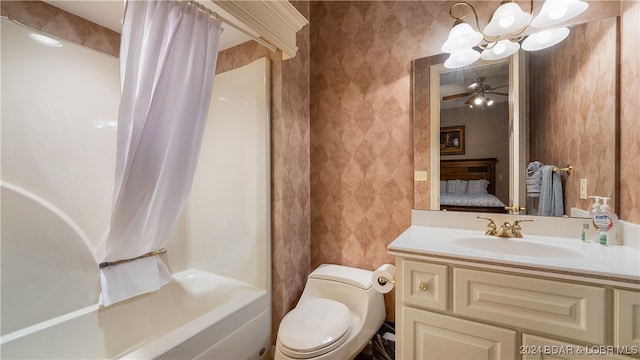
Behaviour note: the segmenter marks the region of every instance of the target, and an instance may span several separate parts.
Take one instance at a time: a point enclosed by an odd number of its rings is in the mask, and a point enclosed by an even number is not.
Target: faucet
[[[533,220],[517,220],[512,223],[514,224],[509,223],[508,221],[503,223],[498,229],[495,222],[492,219],[485,217],[478,216],[477,218],[481,219],[488,220],[487,229],[485,233],[487,235],[499,237],[514,238],[522,238],[523,236],[521,232],[522,228],[521,229],[520,223],[525,222],[533,222]]]
[[[486,235],[495,236],[496,234],[497,228],[496,224],[491,218],[485,217],[477,216],[478,219],[482,219],[487,220],[489,221],[487,225],[487,229],[485,233]]]

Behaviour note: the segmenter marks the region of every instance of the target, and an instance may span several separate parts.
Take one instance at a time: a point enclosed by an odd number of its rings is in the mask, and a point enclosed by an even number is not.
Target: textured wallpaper
[[[416,58],[437,53],[440,46],[438,38],[444,36],[450,26],[445,3],[437,2],[422,3],[405,1],[391,2],[349,2],[328,1],[312,3],[311,14],[311,250],[312,268],[322,263],[337,263],[372,270],[385,263],[394,263],[393,258],[387,254],[386,246],[410,225],[410,212],[413,206],[413,136],[411,116],[411,61]],[[393,297],[386,295],[388,317],[393,319]]]

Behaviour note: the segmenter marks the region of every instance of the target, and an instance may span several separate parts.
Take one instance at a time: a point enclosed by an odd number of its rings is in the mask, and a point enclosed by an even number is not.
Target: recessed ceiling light
[[[32,33],[28,35],[33,39],[37,41],[42,44],[53,47],[61,47],[64,45],[59,41],[50,37],[35,33]]]

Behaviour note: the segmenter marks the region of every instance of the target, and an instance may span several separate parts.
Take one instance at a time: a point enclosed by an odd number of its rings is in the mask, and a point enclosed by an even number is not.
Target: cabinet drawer
[[[401,294],[403,303],[409,304],[421,307],[445,311],[447,306],[447,266],[407,260],[402,260],[402,280]]]
[[[403,306],[401,317],[402,326],[401,330],[402,344],[398,359],[440,360],[445,359],[469,359],[504,360],[515,359],[516,332],[515,331],[456,318],[423,310]]]
[[[615,289],[614,292],[614,345],[619,346],[631,346],[640,347],[640,292],[636,292],[632,291]]]
[[[454,293],[453,312],[457,314],[559,336],[584,342],[599,344],[605,344],[605,292],[604,288],[510,275],[455,268],[454,273]]]

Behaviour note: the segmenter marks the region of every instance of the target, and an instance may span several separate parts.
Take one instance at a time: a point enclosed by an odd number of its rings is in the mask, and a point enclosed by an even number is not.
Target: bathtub
[[[198,270],[190,269],[172,275],[174,280],[157,292],[145,295],[108,307],[91,306],[5,335],[0,338],[0,352],[3,358],[16,359],[20,358],[101,359],[109,358],[134,359],[263,359],[270,344],[270,317],[268,293],[242,282]]]
[[[28,39],[33,30],[2,20],[2,86],[12,91],[2,91],[2,177],[0,181],[0,267],[0,354],[3,359],[101,359],[112,358],[135,359],[262,359],[271,344],[270,200],[268,62],[265,58],[216,76],[208,124],[190,198],[167,243],[163,260],[173,272],[174,281],[154,293],[143,295],[105,308],[97,305],[100,290],[98,265],[104,258],[104,241],[109,224],[115,160],[117,114],[120,98],[118,59],[64,41],[63,48],[50,48]],[[228,157],[230,150],[239,156]],[[222,150],[211,146],[227,146]]]

